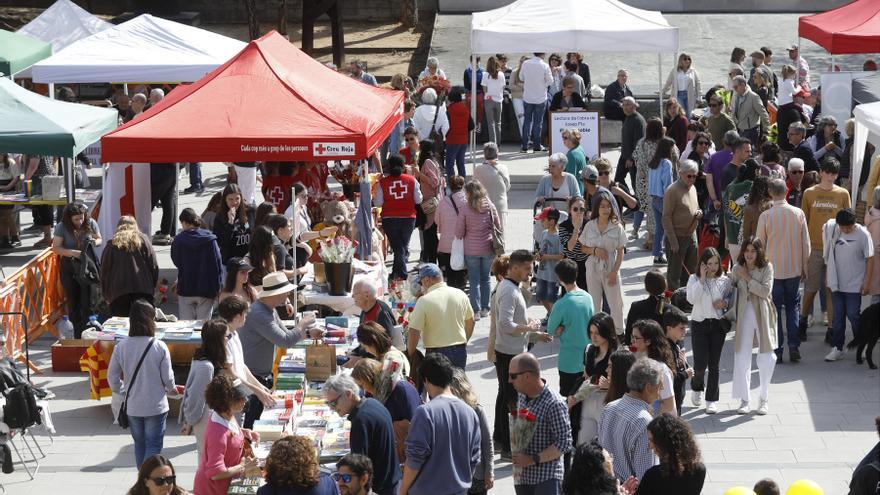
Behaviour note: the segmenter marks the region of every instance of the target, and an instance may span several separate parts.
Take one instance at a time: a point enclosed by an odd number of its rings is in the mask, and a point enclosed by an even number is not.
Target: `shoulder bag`
[[[496,256],[504,255],[505,251],[505,242],[503,230],[496,225],[495,218],[496,213],[490,203],[489,209],[491,225],[492,227],[492,244],[493,250]]]
[[[726,332],[730,331],[735,327],[737,316],[738,290],[738,284],[732,284],[726,298],[726,308],[719,321],[721,328]]]
[[[151,348],[155,339],[151,338],[143,352],[132,376],[130,381],[127,380],[125,397],[120,407],[117,419],[118,425],[124,429],[128,429],[129,425],[127,411],[127,403],[130,392],[137,377],[142,364],[148,352]]]

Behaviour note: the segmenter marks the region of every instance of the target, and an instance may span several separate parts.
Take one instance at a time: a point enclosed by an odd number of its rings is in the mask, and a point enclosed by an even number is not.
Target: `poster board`
[[[601,128],[599,112],[595,111],[555,111],[550,113],[550,143],[551,153],[567,153],[568,149],[563,143],[562,132],[564,128],[577,128],[581,134],[580,146],[588,162],[601,154],[601,139],[600,132]]]
[[[852,80],[867,76],[873,74],[873,72],[856,71],[857,72],[835,72],[823,73],[820,75],[821,89],[821,114],[834,116],[838,123],[838,130],[845,135],[845,127],[844,123],[852,116],[853,102],[852,97]]]

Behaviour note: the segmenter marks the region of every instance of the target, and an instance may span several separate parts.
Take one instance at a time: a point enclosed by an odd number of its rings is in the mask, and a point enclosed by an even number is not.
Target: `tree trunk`
[[[247,14],[248,22],[249,39],[254,40],[260,38],[260,30],[258,17],[257,15],[256,0],[244,0],[244,2]]]
[[[402,12],[399,21],[404,27],[412,29],[418,27],[418,15],[417,0],[402,0]]]
[[[279,7],[278,16],[277,31],[286,38],[288,37],[287,28],[288,21],[288,17],[287,0],[279,0]]]

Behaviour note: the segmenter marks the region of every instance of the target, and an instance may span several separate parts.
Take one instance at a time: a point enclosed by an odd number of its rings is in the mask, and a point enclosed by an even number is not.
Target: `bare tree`
[[[279,0],[278,20],[277,25],[277,31],[283,36],[287,37],[288,17],[287,0]]]
[[[404,27],[412,29],[418,27],[418,0],[402,0],[402,9],[399,21]]]
[[[246,9],[248,22],[249,39],[254,40],[260,37],[260,30],[256,4],[256,0],[243,0]]]

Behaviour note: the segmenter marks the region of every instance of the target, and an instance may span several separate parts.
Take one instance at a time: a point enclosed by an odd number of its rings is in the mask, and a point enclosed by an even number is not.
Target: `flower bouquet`
[[[154,299],[153,304],[156,308],[160,306],[164,303],[167,302],[168,298],[167,294],[168,292],[169,283],[167,279],[163,278],[159,283],[154,294]]]
[[[452,87],[450,81],[435,74],[436,75],[430,75],[419,79],[418,83],[419,87],[417,91],[418,96],[420,97],[422,92],[427,88],[432,88],[437,92],[438,96],[442,94],[448,94]]]
[[[401,378],[400,372],[399,370],[400,366],[398,362],[392,360],[384,361],[382,371],[375,386],[375,392],[372,396],[381,403],[385,403],[389,396],[393,388],[395,382]]]
[[[344,236],[338,236],[330,239],[324,239],[319,242],[318,254],[324,263],[351,263],[358,243],[354,242]]]
[[[510,431],[511,449],[512,453],[523,453],[530,443],[538,425],[537,419],[536,415],[525,408],[521,408],[511,415],[510,424]],[[515,483],[521,482],[522,472],[522,468],[514,467],[514,479]]]

